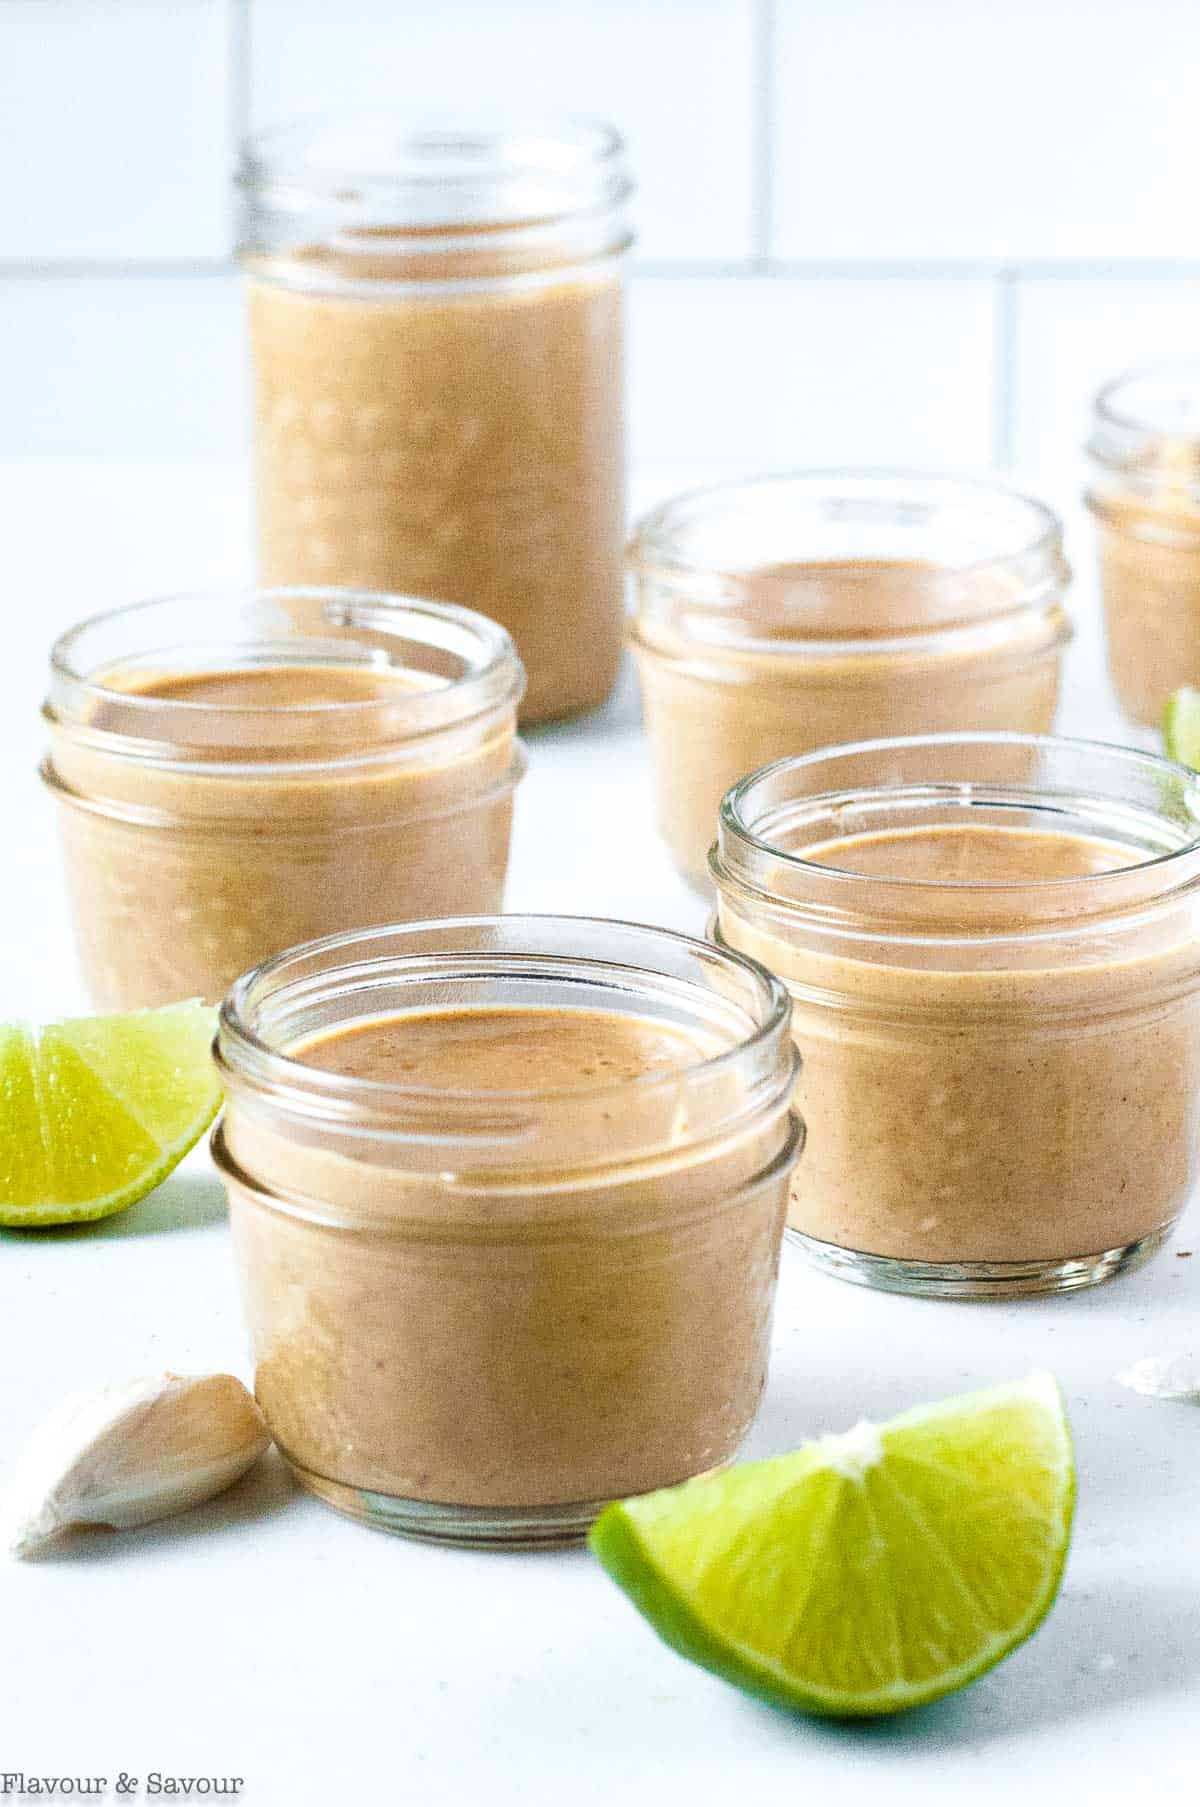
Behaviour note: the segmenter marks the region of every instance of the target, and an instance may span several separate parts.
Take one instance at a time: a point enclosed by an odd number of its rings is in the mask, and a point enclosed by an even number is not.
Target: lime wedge
[[[964,1686],[997,1663],[1037,1629],[1056,1597],[1068,1548],[1075,1490],[1070,1436],[1057,1384],[1040,1372],[1023,1381],[917,1408],[877,1427],[868,1423],[805,1445],[793,1454],[746,1465],[607,1507],[590,1534],[593,1552],[663,1639],[681,1654],[751,1694],[788,1708],[825,1716],[872,1716],[930,1702]]]
[[[1189,686],[1172,693],[1164,708],[1162,726],[1164,749],[1167,757],[1195,769],[1200,769],[1200,691]]]
[[[219,1109],[220,1092],[210,1050],[217,1012],[195,1002],[135,1013],[60,1021],[38,1030],[22,1022],[0,1023],[0,1224],[30,1228],[104,1217],[135,1203],[163,1181],[200,1137]]]

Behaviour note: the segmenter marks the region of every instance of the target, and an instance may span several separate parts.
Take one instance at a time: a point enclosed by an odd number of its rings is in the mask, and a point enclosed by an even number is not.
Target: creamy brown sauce
[[[442,290],[406,282],[404,259],[352,260],[354,277],[378,282],[376,289],[339,290],[336,267],[327,292],[286,287],[289,276],[309,274],[329,256],[316,250],[272,270],[284,280],[250,280],[249,310],[255,384],[258,535],[264,582],[329,584],[413,594],[475,608],[509,629],[528,672],[525,720],[564,714],[600,703],[615,679],[624,633],[623,583],[622,303],[620,281],[605,264],[595,273]],[[451,266],[438,273],[447,282],[460,273]]]
[[[929,828],[911,828],[858,835],[818,844],[802,851],[808,861],[861,876],[912,880],[938,884],[1019,884],[1068,880],[1119,870],[1138,863],[1127,849],[1101,839],[1038,829],[947,824]]]
[[[703,641],[678,629],[669,609],[642,608],[634,632],[648,731],[653,746],[660,826],[685,874],[707,886],[707,859],[722,797],[736,781],[777,759],[863,738],[957,731],[1049,732],[1054,723],[1061,647],[1067,631],[1063,615],[1018,609],[1021,594],[1009,578],[991,571],[963,571],[912,560],[779,561],[735,574],[740,589],[728,629],[740,642]]]
[[[420,1125],[442,1138],[436,1149],[373,1132],[366,1110],[360,1135],[299,1137],[233,1100],[225,1128],[231,1158],[275,1199],[322,1200],[336,1223],[260,1206],[231,1179],[232,1211],[256,1353],[256,1392],[280,1446],[318,1493],[324,1479],[405,1499],[522,1507],[603,1499],[671,1484],[728,1460],[754,1413],[763,1380],[786,1189],[784,1171],[761,1175],[780,1145],[781,1124],[728,1129],[729,1091],[671,1081],[729,1042],[703,1026],[682,1028],[634,1013],[570,1007],[497,1007],[368,1018],[291,1045],[293,1058],[349,1078],[435,1089],[419,1109]],[[436,1091],[485,1094],[439,1113]],[[486,1094],[530,1093],[520,1107],[488,1106]],[[660,1074],[662,1085],[627,1085]]]
[[[889,637],[985,615],[1003,606],[1006,590],[992,577],[958,573],[928,560],[866,559],[780,561],[764,564],[740,574],[745,599],[742,611],[746,625],[764,640],[783,640],[795,637],[819,639],[867,639]]]
[[[1105,610],[1109,671],[1122,708],[1132,720],[1158,727],[1166,700],[1178,687],[1200,684],[1200,505],[1169,485],[1146,496],[1135,490],[1088,498],[1097,523],[1102,598]]]
[[[486,1009],[416,1013],[364,1021],[302,1043],[290,1050],[292,1057],[323,1070],[353,1078],[423,1088],[468,1091],[537,1091],[608,1085],[685,1069],[719,1050],[719,1046],[652,1020],[597,1009]]]
[[[239,974],[286,947],[347,929],[407,920],[493,912],[501,906],[511,823],[515,722],[511,708],[498,708],[447,734],[414,731],[414,701],[443,682],[431,674],[386,666],[284,661],[273,664],[182,669],[136,663],[104,673],[88,713],[86,736],[52,728],[53,767],[68,794],[110,801],[115,815],[65,804],[60,815],[84,968],[98,1008],[133,1009],[195,995],[216,1003]],[[159,744],[167,756],[131,759],[116,751],[132,739]]]
[[[290,745],[296,758],[302,746],[313,751],[395,739],[404,733],[403,712],[416,693],[440,687],[440,680],[425,673],[384,666],[357,666],[312,662],[282,662],[273,664],[187,669],[130,667],[105,673],[89,713],[89,726],[149,740],[236,750],[246,760],[278,758],[280,746]],[[334,706],[392,704],[396,709],[344,717]],[[177,705],[202,706],[212,712],[207,720],[193,716],[181,723]],[[288,712],[311,711],[300,726],[286,717]],[[119,699],[137,698],[136,715]],[[160,713],[147,705],[160,702],[165,706]]]
[[[1100,837],[1028,828],[947,824],[842,837],[805,850],[808,859],[867,879],[858,935],[823,938],[723,897],[720,921],[727,941],[773,968],[793,991],[793,1033],[804,1060],[795,1098],[810,1135],[794,1179],[790,1222],[822,1243],[906,1260],[948,1263],[1053,1261],[1099,1254],[1154,1234],[1179,1212],[1196,1173],[1200,1060],[1200,1012],[1194,976],[1200,953],[1181,913],[1167,928],[1116,923],[1106,932],[1071,931],[1086,905],[1035,896],[1039,884],[1087,880],[1139,865],[1136,853]],[[905,894],[903,924],[872,938],[871,911],[885,919],[896,904],[869,884],[902,877],[926,882]]]
[[[124,694],[175,702],[237,708],[268,709],[389,701],[414,691],[436,687],[438,681],[422,674],[387,666],[345,665],[297,661],[298,662],[189,670],[120,670],[105,678],[105,685]]]

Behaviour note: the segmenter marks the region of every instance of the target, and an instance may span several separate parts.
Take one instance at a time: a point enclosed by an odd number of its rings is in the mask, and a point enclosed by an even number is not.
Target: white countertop
[[[1064,1593],[1042,1632],[997,1671],[957,1698],[895,1721],[852,1727],[797,1721],[753,1703],[667,1651],[585,1553],[489,1554],[430,1548],[366,1531],[293,1491],[274,1459],[212,1505],[155,1529],[82,1541],[51,1562],[0,1563],[0,1801],[3,1771],[64,1775],[242,1776],[247,1807],[383,1802],[393,1807],[712,1807],[836,1798],[839,1807],[1082,1801],[1194,1802],[1200,1789],[1200,1410],[1127,1394],[1112,1376],[1142,1354],[1200,1349],[1200,1222],[1146,1269],[1096,1291],[1059,1300],[974,1305],[897,1299],[819,1277],[785,1249],[770,1386],[746,1455],[760,1456],[912,1403],[1047,1366],[1061,1378],[1078,1440],[1081,1500]],[[8,626],[0,683],[7,861],[3,1014],[42,1016],[87,1008],[73,966],[50,808],[34,778],[46,646],[70,621],[127,598],[246,578],[246,500],[240,472],[219,468],[157,470],[50,464],[0,467]],[[78,1386],[160,1369],[247,1371],[221,1192],[202,1150],[157,1195],[103,1226],[39,1237],[0,1235],[0,1468],[46,1409]],[[705,908],[675,876],[654,832],[647,762],[629,682],[589,721],[532,735],[530,774],[520,794],[509,907],[618,915],[700,930]],[[1062,729],[1125,739],[1103,677],[1086,535],[1075,527],[1076,618]],[[638,503],[670,493],[697,472],[645,472]]]

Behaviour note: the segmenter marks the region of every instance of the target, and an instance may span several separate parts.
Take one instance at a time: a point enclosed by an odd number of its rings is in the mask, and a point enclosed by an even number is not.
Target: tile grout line
[[[250,98],[249,54],[251,23],[251,0],[226,0],[226,77],[228,92],[225,185],[225,217],[231,257],[240,231],[238,191],[234,180],[239,161],[241,145],[249,130]]]
[[[1018,349],[1018,271],[1011,267],[998,271],[995,280],[994,356],[992,458],[996,469],[1007,472],[1013,469],[1016,447],[1016,401]]]
[[[733,280],[778,282],[817,280],[928,282],[1144,281],[1193,282],[1200,280],[1200,260],[1166,263],[1048,264],[936,259],[920,260],[856,259],[762,260],[750,256],[738,259],[667,258],[633,259],[633,275],[657,281]],[[0,279],[196,275],[221,274],[233,268],[232,258],[115,257],[92,258],[58,257],[27,259],[0,257]]]
[[[774,180],[775,92],[773,61],[775,37],[775,0],[755,0],[753,20],[752,91],[751,97],[752,145],[752,271],[759,275],[769,273],[773,231]]]
[[[0,259],[0,280],[31,281],[47,280],[130,279],[165,280],[223,277],[233,272],[236,266],[232,255],[211,258],[107,259],[76,258],[17,262]]]
[[[231,118],[233,134],[232,156],[236,158],[240,144],[250,129],[251,109],[250,57],[252,24],[251,13],[251,0],[229,0],[230,8],[229,73],[231,88]]]

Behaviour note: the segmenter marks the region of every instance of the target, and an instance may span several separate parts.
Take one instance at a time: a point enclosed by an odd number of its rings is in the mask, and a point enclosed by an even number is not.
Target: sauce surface
[[[945,824],[860,834],[825,842],[804,850],[802,856],[813,863],[862,876],[953,884],[1019,884],[1084,878],[1141,864],[1126,847],[1094,837],[1042,829],[1000,827],[992,825]]]
[[[435,674],[393,666],[296,659],[257,664],[186,668],[131,666],[114,668],[99,677],[88,721],[94,728],[198,748],[241,749],[251,761],[270,758],[279,747],[320,749],[371,744],[403,734],[405,713],[417,696],[442,689],[446,681]],[[356,714],[337,705],[358,705],[372,713]],[[181,719],[179,705],[188,705],[193,711]],[[124,699],[136,699],[136,716]]]
[[[304,1064],[351,1078],[448,1091],[537,1091],[611,1085],[653,1074],[681,1071],[721,1051],[718,1040],[645,1018],[599,1010],[559,1008],[483,1008],[474,1010],[414,1013],[362,1021],[300,1043],[289,1052]]]
[[[891,558],[851,558],[781,561],[762,564],[740,574],[746,593],[740,616],[764,640],[804,638],[869,640],[937,629],[984,619],[1013,606],[1016,596],[1010,581],[993,571],[962,571],[927,560]]]
[[[327,704],[384,702],[414,690],[438,687],[439,681],[424,674],[391,667],[298,661],[258,665],[177,671],[170,670],[117,672],[107,677],[105,686],[129,695],[169,702],[252,709],[270,709]]]

